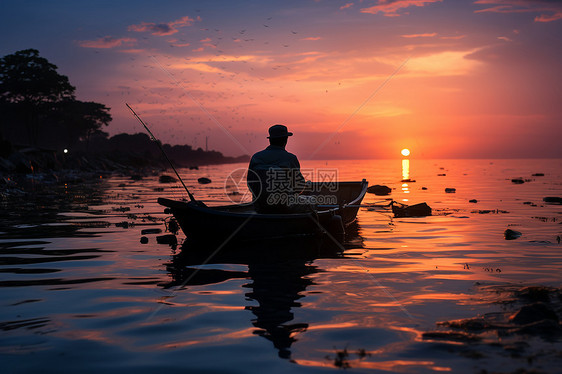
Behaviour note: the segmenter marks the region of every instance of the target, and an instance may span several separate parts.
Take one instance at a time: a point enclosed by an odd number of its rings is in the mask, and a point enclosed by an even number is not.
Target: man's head
[[[269,133],[268,139],[269,139],[271,145],[284,146],[287,144],[288,137],[293,135],[293,133],[288,131],[287,127],[283,125],[277,124],[270,127],[268,131]]]

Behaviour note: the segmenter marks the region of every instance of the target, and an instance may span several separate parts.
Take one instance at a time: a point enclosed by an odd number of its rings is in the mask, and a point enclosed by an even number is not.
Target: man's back
[[[248,168],[247,183],[253,195],[257,212],[270,213],[279,213],[291,211],[292,200],[304,187],[304,179],[300,171],[300,163],[295,155],[285,150],[287,138],[293,134],[288,132],[286,127],[282,125],[274,125],[269,130],[270,135],[269,137],[270,145],[265,149],[256,153],[252,157]]]

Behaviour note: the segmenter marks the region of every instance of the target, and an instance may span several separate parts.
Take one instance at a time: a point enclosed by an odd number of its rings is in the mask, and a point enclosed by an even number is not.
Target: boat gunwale
[[[306,218],[314,214],[313,212],[299,213],[288,213],[276,214],[268,213],[246,212],[236,212],[219,209],[218,208],[234,207],[239,206],[250,205],[252,204],[235,204],[217,207],[199,206],[185,202],[163,198],[158,198],[158,203],[164,206],[171,208],[172,210],[177,209],[185,210],[186,209],[198,211],[202,213],[223,216],[245,218],[252,216],[258,216],[262,219],[273,219],[292,218],[290,219]],[[325,214],[331,211],[335,211],[339,208],[332,208],[327,210],[323,210],[315,212],[317,214]],[[167,204],[164,202],[171,202],[171,204]]]

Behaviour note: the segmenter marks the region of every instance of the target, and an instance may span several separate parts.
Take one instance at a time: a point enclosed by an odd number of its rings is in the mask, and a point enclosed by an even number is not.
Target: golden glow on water
[[[410,179],[410,164],[409,159],[403,159],[402,162],[402,179],[405,181]]]
[[[410,163],[409,159],[403,159],[402,162],[402,181],[404,182],[401,187],[402,191],[405,195],[410,193],[408,183],[407,183],[410,179]],[[404,197],[402,201],[406,202],[409,200],[405,198]],[[402,151],[403,155],[405,152],[403,151],[408,151],[407,153],[409,154],[409,150],[404,150]]]
[[[559,206],[541,203],[544,196],[561,196],[561,161],[449,160],[396,160],[329,161],[341,181],[367,179],[370,184],[386,184],[393,190],[389,196],[366,195],[358,214],[352,245],[341,258],[317,258],[305,263],[289,264],[232,263],[184,264],[174,256],[183,248],[157,244],[156,235],[148,235],[149,244],[139,245],[139,231],[146,225],[163,228],[163,208],[155,203],[157,197],[180,199],[186,194],[174,186],[161,186],[156,175],[139,181],[116,177],[102,178],[108,192],[98,203],[58,212],[55,225],[34,222],[27,217],[12,233],[0,235],[0,245],[21,263],[1,266],[5,295],[0,322],[16,328],[3,332],[24,343],[13,349],[27,350],[48,359],[54,351],[85,342],[106,346],[119,360],[119,347],[127,347],[126,356],[134,354],[157,363],[165,350],[166,360],[177,369],[187,364],[221,372],[219,358],[236,362],[249,373],[257,373],[240,352],[255,352],[250,360],[262,366],[287,364],[283,355],[299,365],[334,368],[336,352],[348,351],[347,361],[352,368],[401,372],[462,371],[468,361],[434,351],[421,334],[436,327],[435,322],[474,316],[494,310],[498,297],[492,286],[499,284],[558,284],[562,259],[556,239],[560,227]],[[199,170],[179,170],[195,196],[211,206],[231,203],[224,182],[232,171],[245,165],[201,166]],[[425,202],[434,210],[431,217],[394,218],[385,198],[412,204]],[[107,352],[78,348],[71,353],[85,363]],[[516,241],[506,241],[502,233],[512,223],[524,235]],[[40,323],[34,332],[22,325],[18,314]],[[326,168],[326,162],[303,161],[303,168]],[[198,185],[197,177],[213,175],[212,185]],[[519,186],[509,182],[514,176],[531,180]],[[43,332],[44,345],[36,349],[37,331]],[[31,273],[20,272],[41,266],[49,272]],[[127,229],[116,225],[125,221],[138,225]],[[404,352],[416,351],[421,355],[405,359]],[[66,189],[71,198],[75,186],[69,183]],[[456,193],[444,193],[447,187],[456,187]],[[544,172],[545,176],[533,177],[532,173]],[[118,208],[131,207],[125,214]],[[57,260],[44,263],[46,256]],[[148,221],[148,214],[160,220]]]

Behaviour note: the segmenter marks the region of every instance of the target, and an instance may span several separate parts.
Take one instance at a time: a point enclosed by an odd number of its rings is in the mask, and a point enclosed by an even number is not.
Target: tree
[[[103,125],[107,126],[111,120],[108,108],[101,104],[93,102],[83,102],[75,99],[75,87],[70,84],[68,77],[57,73],[57,66],[40,56],[38,51],[34,49],[26,49],[0,58],[0,108],[4,115],[1,119],[4,123],[4,136],[8,137],[22,138],[19,124],[25,124],[28,142],[33,145],[38,145],[39,139],[49,138],[40,135],[42,128],[49,127],[44,133],[48,134],[53,139],[63,139],[67,142],[73,142],[82,139],[86,139],[94,133],[102,133],[101,129]],[[63,131],[65,134],[56,134]]]
[[[57,74],[57,66],[48,62],[48,60],[39,56],[39,51],[34,49],[26,49],[4,57],[0,59],[0,100],[14,104],[18,104],[23,103],[38,106],[44,104],[56,103],[63,100],[74,99],[74,94],[75,88],[70,83],[67,76]]]

